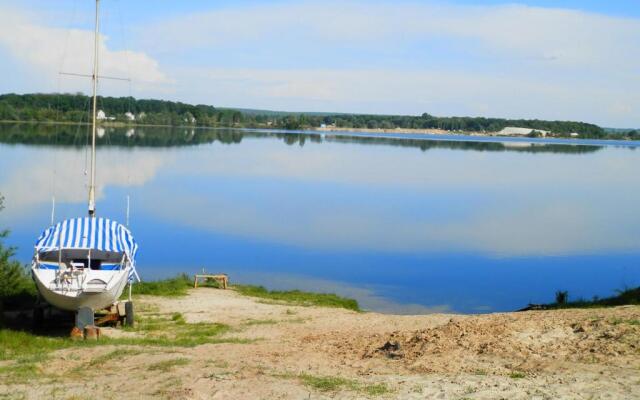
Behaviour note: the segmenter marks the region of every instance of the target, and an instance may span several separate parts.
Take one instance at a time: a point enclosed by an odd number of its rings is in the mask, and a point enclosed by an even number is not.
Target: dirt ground
[[[416,316],[401,316],[354,312],[338,309],[272,304],[242,296],[233,291],[201,288],[182,298],[173,299],[145,297],[135,303],[140,314],[169,315],[180,312],[188,323],[224,323],[232,328],[223,335],[231,342],[187,347],[170,347],[108,345],[57,350],[42,367],[45,378],[21,383],[0,382],[0,398],[121,399],[165,398],[170,399],[451,399],[640,399],[640,306],[629,306],[606,309],[538,311],[470,316],[436,314]],[[103,330],[106,336],[125,337],[134,333],[111,328]]]

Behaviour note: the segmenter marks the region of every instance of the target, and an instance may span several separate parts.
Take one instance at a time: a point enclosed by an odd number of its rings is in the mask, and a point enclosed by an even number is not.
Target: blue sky
[[[640,4],[636,1],[544,1],[445,1],[318,1],[144,1],[102,0],[103,39],[101,53],[104,74],[132,77],[132,86],[105,81],[100,88],[105,94],[163,98],[218,106],[305,111],[454,115],[581,120],[614,127],[640,127]],[[13,2],[0,0],[0,74],[12,78],[0,80],[0,92],[88,91],[89,83],[73,78],[60,79],[58,71],[86,72],[90,70],[92,2],[87,0],[34,1]]]

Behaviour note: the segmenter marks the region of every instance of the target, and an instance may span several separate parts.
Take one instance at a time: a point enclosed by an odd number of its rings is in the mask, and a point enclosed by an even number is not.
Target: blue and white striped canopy
[[[104,251],[125,253],[134,265],[138,246],[131,233],[127,228],[117,222],[104,218],[83,217],[65,220],[45,230],[38,239],[35,246],[37,252],[43,252],[62,249],[92,249]]]

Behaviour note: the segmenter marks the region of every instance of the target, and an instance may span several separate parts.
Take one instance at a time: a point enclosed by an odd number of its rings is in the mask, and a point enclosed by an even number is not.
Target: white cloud
[[[172,52],[182,48],[202,48],[233,47],[257,44],[277,47],[279,42],[302,44],[305,40],[307,48],[322,50],[328,45],[385,47],[391,44],[403,46],[403,42],[456,36],[470,40],[470,48],[502,52],[505,57],[524,56],[545,60],[555,60],[567,65],[608,67],[613,59],[630,61],[618,66],[630,72],[633,64],[640,60],[637,44],[640,40],[640,20],[613,17],[573,10],[532,7],[520,5],[482,6],[463,6],[432,2],[379,2],[375,3],[356,1],[307,1],[294,3],[290,2],[267,5],[253,5],[175,17],[140,29],[148,46]],[[291,52],[290,57],[295,58],[296,54]]]
[[[176,94],[182,98],[190,97],[196,101],[259,108],[304,111],[334,111],[347,110],[353,112],[387,114],[391,113],[418,114],[425,112],[438,115],[478,115],[500,117],[531,117],[566,120],[573,119],[594,122],[619,120],[632,125],[640,111],[640,91],[609,85],[568,85],[559,77],[548,77],[542,80],[535,77],[500,75],[482,72],[470,73],[463,70],[431,70],[353,69],[243,69],[205,69],[185,68],[175,73],[184,77],[181,88],[177,88]],[[628,82],[632,88],[636,83]]]
[[[619,126],[637,125],[640,111],[640,81],[636,78],[640,61],[640,20],[619,18],[578,11],[513,5],[491,6],[457,6],[431,2],[368,3],[353,1],[327,2],[307,1],[245,6],[176,17],[140,27],[140,43],[156,52],[187,60],[190,52],[210,52],[210,66],[195,67],[180,61],[173,62],[174,75],[182,79],[175,95],[186,100],[191,98],[232,106],[309,110],[391,113],[420,113],[425,111],[446,115],[466,114],[557,119],[572,119]]]
[[[432,1],[414,2],[308,1],[232,5],[185,15],[141,18],[130,39],[137,51],[127,52],[111,49],[107,37],[102,40],[103,74],[133,77],[137,97],[156,97],[221,106],[295,110],[415,114],[425,112],[441,115],[480,115],[500,117],[583,120],[609,126],[630,127],[640,125],[640,81],[637,77],[640,60],[640,19],[614,17],[583,11],[513,5],[483,6],[461,5]],[[54,29],[22,9],[1,6],[0,11],[0,48],[25,65],[31,78],[44,76],[34,90],[55,90],[61,49],[68,33],[70,42],[65,69],[90,72],[91,52],[91,31]],[[88,84],[77,83],[77,88],[88,88]]]
[[[42,23],[37,16],[13,7],[1,6],[0,11],[0,49],[4,48],[9,55],[27,68],[44,85],[40,91],[58,89],[52,84],[59,81],[59,72],[67,72],[83,74],[92,74],[94,38],[93,31],[76,29],[65,29],[48,26]],[[162,85],[171,82],[161,70],[157,61],[145,53],[127,50],[113,50],[109,45],[109,37],[100,34],[99,47],[100,75],[132,79],[140,90],[150,85]],[[86,79],[67,78],[62,90],[81,90],[90,87]]]

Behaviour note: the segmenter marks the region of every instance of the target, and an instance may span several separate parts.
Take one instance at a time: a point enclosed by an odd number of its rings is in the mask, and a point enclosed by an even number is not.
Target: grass
[[[167,346],[184,347],[192,347],[203,344],[216,343],[244,343],[250,341],[239,339],[223,339],[218,337],[229,331],[230,327],[224,324],[212,323],[178,324],[171,322],[174,326],[166,324],[165,329],[158,333],[159,325],[148,325],[140,322],[141,329],[137,327],[130,330],[142,334],[138,337],[112,338],[102,338],[98,341],[74,341],[67,337],[48,337],[21,331],[16,331],[5,329],[0,329],[0,361],[28,359],[32,357],[43,356],[54,351],[75,347],[92,347],[104,345],[153,346],[163,347]]]
[[[303,373],[298,375],[287,374],[279,374],[275,376],[287,379],[297,379],[303,384],[319,392],[333,393],[343,390],[360,392],[370,396],[379,396],[391,393],[391,391],[385,383],[371,384],[364,384],[354,380],[336,376],[317,376]]]
[[[143,337],[135,338],[130,338],[108,339],[110,341],[114,341],[119,344],[125,344],[155,346],[163,346],[192,347],[203,344],[220,343],[246,343],[251,341],[240,339],[223,339],[218,337],[230,330],[228,325],[217,323],[187,323],[181,313],[174,313],[169,316],[157,315],[138,318],[134,327],[126,327],[125,330],[132,332],[143,334]]]
[[[625,324],[637,326],[640,325],[640,320],[636,319],[614,319],[610,322],[614,325]]]
[[[108,362],[119,360],[131,356],[142,354],[145,352],[137,349],[117,349],[103,355],[92,358],[87,364],[88,367],[100,366]]]
[[[193,287],[193,283],[190,277],[186,274],[182,274],[172,278],[155,281],[145,281],[134,284],[132,288],[132,294],[137,295],[147,295],[167,297],[175,297],[186,296],[188,289]],[[129,293],[123,293],[124,297]]]
[[[177,324],[182,325],[186,323],[186,321],[181,313],[177,312],[175,313],[173,313],[172,316],[171,320]]]
[[[243,285],[234,285],[233,288],[242,295],[295,305],[304,306],[314,306],[338,308],[343,308],[355,311],[361,311],[356,300],[339,296],[335,294],[313,293],[296,290],[286,291],[271,291],[261,286]]]
[[[273,325],[278,324],[278,321],[277,321],[273,319],[259,320],[251,319],[247,321],[242,324],[246,326],[263,325]]]
[[[183,366],[189,364],[190,360],[186,358],[175,358],[177,359],[172,359],[158,362],[153,364],[150,364],[147,369],[151,371],[167,372],[178,366]]]
[[[485,376],[487,375],[487,371],[483,369],[476,369],[474,372],[475,375],[481,376]]]
[[[46,360],[47,356],[43,355],[42,356],[32,357],[20,357],[11,364],[0,367],[0,375],[2,378],[2,382],[6,384],[19,384],[27,382],[32,379],[37,378],[41,378],[43,374],[40,368],[40,364]]]
[[[96,371],[96,367],[100,368],[108,363],[121,360],[128,357],[146,353],[143,350],[137,349],[126,348],[124,349],[118,349],[93,358],[86,363],[77,366],[70,371],[67,375],[73,375],[82,376],[88,371]]]
[[[618,290],[616,295],[610,297],[599,299],[597,297],[591,300],[580,299],[573,301],[567,301],[568,293],[564,292],[567,298],[561,299],[565,302],[557,302],[546,305],[548,308],[555,309],[578,308],[589,308],[612,307],[624,305],[640,305],[640,287],[635,288],[627,288],[620,290]]]
[[[147,295],[165,297],[179,297],[187,295],[189,289],[193,288],[193,278],[186,273],[182,273],[172,278],[152,281],[144,281],[134,284],[132,288],[132,295]],[[220,288],[219,283],[216,281],[207,280],[198,284],[199,287],[205,287]],[[121,297],[121,299],[125,299],[129,296],[126,290]]]
[[[521,379],[526,378],[526,375],[524,373],[517,371],[513,371],[515,372],[510,373],[509,377],[512,379]]]
[[[351,390],[355,390],[359,387],[356,381],[340,377],[326,376],[316,376],[305,374],[298,375],[298,377],[303,384],[321,392],[333,392],[344,389]]]
[[[50,353],[59,350],[71,348],[83,348],[107,345],[126,346],[128,348],[119,348],[103,355],[96,357],[82,367],[98,366],[133,355],[143,353],[141,349],[132,349],[131,346],[150,347],[192,347],[204,344],[227,343],[247,343],[253,341],[244,339],[226,338],[219,337],[230,330],[229,326],[216,323],[198,323],[190,324],[186,322],[181,314],[176,313],[168,316],[139,316],[137,326],[126,330],[140,334],[136,337],[110,338],[103,337],[98,341],[74,341],[67,337],[44,336],[18,330],[0,329],[0,361],[4,361],[0,367],[0,381],[10,383],[22,383],[33,379],[42,378],[41,366],[47,359]],[[85,368],[79,368],[74,372],[82,372]]]

